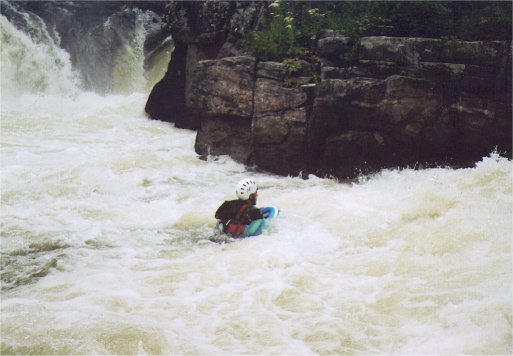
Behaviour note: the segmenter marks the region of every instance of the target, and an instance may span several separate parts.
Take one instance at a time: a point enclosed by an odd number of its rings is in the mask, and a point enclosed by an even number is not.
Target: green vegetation
[[[288,58],[310,58],[315,56],[317,37],[322,30],[336,30],[357,40],[364,35],[382,35],[408,37],[424,37],[469,40],[511,40],[512,26],[512,2],[468,1],[336,1],[325,2],[282,1],[274,1],[269,4],[269,17],[262,30],[244,33],[243,43],[246,49],[261,60],[282,60]]]
[[[286,69],[288,74],[292,74],[297,72],[301,70],[301,65],[300,61],[296,58],[294,58],[284,59],[283,64]]]
[[[243,43],[248,51],[263,60],[274,60],[281,59],[287,56],[297,55],[300,50],[297,38],[297,25],[292,12],[285,6],[276,0],[269,5],[271,20],[265,24],[265,29],[261,31],[252,31],[244,35]]]

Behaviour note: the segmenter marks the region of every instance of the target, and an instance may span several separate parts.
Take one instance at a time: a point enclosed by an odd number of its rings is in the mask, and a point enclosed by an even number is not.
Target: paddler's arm
[[[254,207],[252,207],[248,209],[248,216],[250,217],[251,221],[257,220],[265,218],[261,213],[259,208]]]

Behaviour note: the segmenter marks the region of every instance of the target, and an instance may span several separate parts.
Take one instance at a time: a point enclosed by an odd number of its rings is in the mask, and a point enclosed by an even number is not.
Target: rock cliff
[[[310,120],[313,131],[309,137],[310,147],[317,147],[317,167],[334,171],[337,176],[350,176],[358,169],[373,171],[386,167],[420,164],[448,164],[456,166],[470,165],[496,148],[511,157],[511,43],[501,42],[445,42],[441,40],[419,38],[364,37],[359,44],[357,60],[352,63],[336,62],[343,54],[339,50],[326,52],[327,59],[322,69],[322,81],[317,87]]]
[[[191,88],[194,82],[192,77],[199,62],[205,60],[244,55],[241,49],[241,34],[248,29],[257,28],[264,15],[266,2],[198,1],[171,1],[166,6],[166,14],[163,18],[163,22],[167,24],[163,30],[172,35],[175,44],[175,48],[165,77],[155,87],[150,94],[146,107],[146,111],[151,118],[177,123],[177,127],[196,129],[200,127],[200,122],[196,121],[197,117],[190,115]]]
[[[332,31],[324,33],[318,40],[320,63],[301,62],[300,70],[292,70],[283,63],[258,61],[240,49],[240,28],[255,28],[263,17],[263,7],[258,3],[209,2],[204,3],[174,3],[171,13],[177,18],[167,20],[176,46],[166,77],[155,87],[148,100],[147,111],[153,118],[176,122],[177,126],[198,129],[195,149],[201,156],[226,154],[243,163],[255,165],[264,170],[283,175],[311,172],[346,178],[391,167],[446,164],[457,166],[469,166],[496,149],[511,158],[512,117],[511,94],[511,43],[496,41],[464,42],[422,38],[364,37],[357,41]],[[208,12],[208,22],[199,20]]]

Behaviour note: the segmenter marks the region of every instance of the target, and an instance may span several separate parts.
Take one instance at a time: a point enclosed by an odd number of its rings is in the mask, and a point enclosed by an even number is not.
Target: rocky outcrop
[[[195,127],[190,121],[186,108],[185,101],[185,89],[186,79],[185,72],[187,53],[187,48],[183,43],[175,41],[174,50],[164,78],[157,83],[152,90],[148,98],[145,109],[148,115],[152,118],[170,122],[176,122],[177,126],[188,127]]]
[[[360,41],[358,61],[337,67],[323,66],[322,73],[323,81],[318,85],[312,111],[311,124],[310,147],[316,147],[316,168],[342,177],[351,176],[358,172],[374,171],[387,167],[413,165],[417,163],[430,164],[470,165],[496,148],[511,157],[511,52],[509,42],[448,42],[432,39],[368,37]],[[331,65],[335,56],[341,61],[345,53],[331,52],[328,61]]]
[[[304,162],[307,118],[307,113],[309,102],[308,91],[296,83],[292,83],[292,78],[299,80],[298,76],[291,77],[282,63],[270,62],[260,62],[257,67],[254,96],[254,109],[252,130],[253,160],[256,165],[268,171],[280,174],[297,174],[306,167]],[[311,75],[308,70],[302,74]]]
[[[236,56],[245,55],[241,45],[242,33],[248,29],[252,29],[258,27],[263,15],[265,7],[265,2],[200,1],[199,1],[170,1],[166,7],[166,15],[163,20],[166,24],[164,31],[172,36],[176,48],[168,68],[168,73],[153,89],[149,96],[146,111],[151,118],[175,123],[177,127],[197,129],[200,123],[195,120],[196,115],[190,115],[187,108],[191,106],[192,86],[194,82],[192,78],[197,66],[200,61]]]
[[[188,102],[191,112],[208,117],[217,116],[233,116],[247,119],[251,119],[253,111],[253,95],[255,64],[255,59],[251,57],[231,57],[226,59],[201,61],[198,65],[192,79],[191,88],[191,94]]]
[[[361,39],[356,60],[346,55],[355,51],[349,39],[332,37],[327,41],[320,41],[320,52],[324,54],[321,70],[322,80],[315,85],[309,84],[315,77],[315,68],[304,62],[300,73],[290,74],[282,63],[258,62],[250,57],[239,57],[200,62],[193,78],[193,99],[189,108],[202,123],[195,143],[199,154],[228,154],[241,162],[256,165],[264,170],[280,174],[297,174],[302,171],[330,174],[344,179],[389,167],[444,164],[463,166],[472,164],[496,148],[511,157],[511,55],[508,44],[503,42],[451,42],[429,39],[370,37]]]
[[[196,152],[203,156],[210,154],[217,155],[228,154],[239,161],[248,164],[255,164],[262,169],[279,174],[297,174],[306,167],[304,162],[307,115],[309,100],[308,90],[296,84],[291,87],[288,83],[291,78],[283,64],[274,62],[261,62],[257,64],[254,58],[242,56],[199,62],[194,75],[191,92],[190,111],[201,124],[196,141]],[[304,81],[311,77],[303,77]],[[297,75],[296,80],[302,79]]]
[[[299,72],[282,63],[258,61],[242,52],[236,30],[237,26],[255,27],[262,14],[261,7],[253,3],[218,3],[208,5],[227,17],[213,17],[211,25],[198,30],[187,14],[194,5],[197,12],[207,3],[193,5],[174,4],[185,8],[173,22],[177,27],[173,35],[177,49],[166,77],[154,88],[147,107],[148,112],[159,112],[155,117],[175,122],[178,126],[198,128],[195,149],[200,156],[228,154],[240,162],[282,175],[312,172],[346,178],[390,167],[447,164],[455,166],[471,165],[495,149],[511,158],[511,43],[498,41],[476,42],[449,41],[421,38],[365,37],[357,41],[334,31],[326,31],[318,42],[319,63],[302,62]],[[153,96],[161,99],[160,103],[150,105]]]
[[[195,146],[196,152],[203,156],[210,154],[215,155],[228,154],[240,162],[249,163],[251,155],[251,127],[253,112],[253,99],[255,63],[255,59],[251,57],[232,57],[224,59],[200,61],[192,78],[191,93],[189,103],[191,115],[201,124],[198,133]]]

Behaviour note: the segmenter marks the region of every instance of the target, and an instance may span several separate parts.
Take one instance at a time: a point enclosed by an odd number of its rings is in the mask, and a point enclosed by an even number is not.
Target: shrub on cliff
[[[365,35],[383,35],[407,37],[449,38],[467,40],[511,40],[512,2],[485,2],[417,1],[383,2],[379,1],[359,2],[343,1],[321,2],[285,2],[275,1],[269,4],[269,17],[262,30],[245,32],[243,43],[248,51],[261,60],[281,60],[287,57],[301,56],[304,52],[315,52],[316,40],[320,31],[326,29],[336,30],[356,39]]]
[[[261,31],[251,31],[244,34],[243,44],[248,51],[261,60],[278,60],[296,52],[298,45],[296,37],[296,27],[294,18],[292,12],[287,10],[277,0],[269,5],[271,19],[264,24],[265,29]]]

